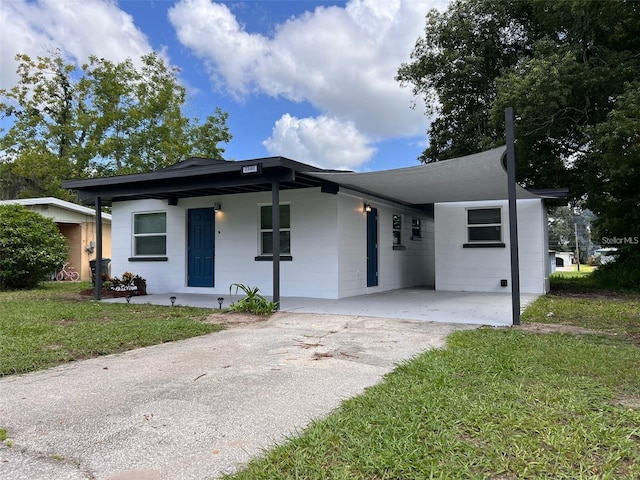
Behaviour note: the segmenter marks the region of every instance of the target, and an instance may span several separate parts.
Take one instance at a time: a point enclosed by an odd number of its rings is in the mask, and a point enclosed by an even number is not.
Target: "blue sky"
[[[417,165],[416,158],[427,144],[426,131],[429,119],[424,115],[423,99],[414,99],[409,88],[402,88],[393,78],[400,64],[408,60],[415,41],[423,32],[425,15],[430,8],[445,8],[448,0],[252,1],[168,0],[0,0],[0,88],[10,88],[16,81],[14,57],[18,52],[36,56],[59,47],[71,61],[82,64],[91,53],[116,62],[156,50],[170,65],[180,68],[180,80],[188,91],[187,114],[205,117],[219,107],[229,113],[228,125],[234,138],[226,147],[226,158],[239,160],[267,156],[280,155],[325,168],[344,168],[358,171],[377,170]]]

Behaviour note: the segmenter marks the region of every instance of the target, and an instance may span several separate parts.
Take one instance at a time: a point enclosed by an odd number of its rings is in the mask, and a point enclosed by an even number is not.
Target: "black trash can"
[[[92,280],[92,284],[95,285],[95,276],[96,272],[97,260],[95,259],[89,261],[90,265]],[[110,258],[103,258],[101,262],[101,270],[102,274],[108,273],[108,267],[111,260]]]

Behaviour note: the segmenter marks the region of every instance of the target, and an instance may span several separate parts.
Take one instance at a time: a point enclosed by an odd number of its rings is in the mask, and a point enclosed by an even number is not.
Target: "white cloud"
[[[312,165],[324,168],[355,170],[370,159],[375,152],[368,139],[357,130],[352,121],[345,122],[324,116],[300,119],[285,113],[275,124],[271,137],[262,143],[271,154],[287,157]]]
[[[132,17],[118,8],[117,4],[110,0],[38,0],[34,2],[23,0],[0,1],[0,62],[2,66],[0,77],[0,88],[8,88],[17,82],[15,54],[24,53],[31,56],[46,55],[59,48],[64,55],[79,63],[84,63],[91,54],[114,61],[122,61],[128,58],[136,59],[152,50],[145,36],[135,25]]]
[[[308,101],[328,117],[351,123],[362,133],[376,139],[414,136],[424,131],[426,120],[420,107],[412,111],[412,94],[410,89],[402,89],[394,78],[401,63],[408,60],[416,40],[423,32],[425,15],[431,7],[446,7],[448,0],[351,0],[346,7],[321,7],[278,25],[271,37],[248,32],[225,5],[206,0],[180,0],[168,13],[181,43],[188,47],[207,63],[212,79],[240,98],[257,91],[276,97],[280,96],[295,102]]]

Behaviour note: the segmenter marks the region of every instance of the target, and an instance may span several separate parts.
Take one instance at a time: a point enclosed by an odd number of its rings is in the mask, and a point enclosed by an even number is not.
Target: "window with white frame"
[[[162,256],[166,255],[167,236],[166,221],[166,212],[152,212],[150,213],[135,213],[133,216],[133,256]]]
[[[273,211],[271,205],[262,205],[260,208],[260,214],[259,249],[260,255],[273,255],[273,228],[272,217]],[[280,210],[280,254],[291,255],[291,247],[290,204],[282,204],[279,206]]]
[[[419,218],[412,218],[412,222],[411,229],[412,232],[411,237],[413,239],[420,239],[421,237],[421,219]]]
[[[398,214],[393,214],[392,219],[393,244],[393,246],[398,246],[402,245],[402,216]]]
[[[497,207],[495,208],[481,208],[467,209],[467,239],[469,243],[493,243],[502,242],[502,221],[501,208]]]

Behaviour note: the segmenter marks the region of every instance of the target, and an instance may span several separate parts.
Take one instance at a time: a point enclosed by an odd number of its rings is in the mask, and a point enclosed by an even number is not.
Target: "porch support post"
[[[102,201],[100,196],[95,197],[96,229],[96,261],[95,272],[94,295],[95,300],[101,300],[102,280],[102,254],[103,250],[102,235],[102,214],[101,210],[102,206]]]
[[[514,119],[512,106],[505,109],[506,133],[507,176],[508,186],[509,222],[510,246],[511,280],[512,306],[512,325],[520,325],[520,291],[518,241],[517,228],[516,176],[515,174]]]
[[[279,311],[280,305],[280,220],[279,197],[279,193],[280,185],[279,181],[274,179],[272,182],[272,225],[273,237],[272,241],[273,249],[273,302],[278,306],[276,307]]]

